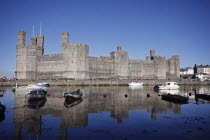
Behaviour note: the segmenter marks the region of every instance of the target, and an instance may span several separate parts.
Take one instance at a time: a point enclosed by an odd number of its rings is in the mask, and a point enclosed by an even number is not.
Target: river
[[[191,139],[210,139],[210,101],[196,97],[194,93],[210,93],[210,86],[182,86],[178,91],[178,94],[185,96],[189,96],[189,101],[185,104],[162,100],[161,98],[161,94],[168,93],[173,93],[177,91],[154,92],[150,86],[136,87],[119,86],[111,87],[88,87],[61,86],[57,87],[51,87],[47,94],[47,98],[42,100],[32,102],[28,100],[26,95],[13,92],[10,87],[0,91],[0,103],[6,107],[5,112],[0,112],[0,139],[83,139],[95,139],[106,140],[111,139],[115,140],[158,139]],[[72,102],[66,102],[63,96],[64,92],[77,89],[80,88],[86,95],[78,101]]]

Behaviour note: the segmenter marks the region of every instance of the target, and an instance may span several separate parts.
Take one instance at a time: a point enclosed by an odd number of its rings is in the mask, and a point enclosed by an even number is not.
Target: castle
[[[155,55],[155,50],[150,50],[150,56],[146,56],[146,60],[133,59],[129,59],[127,51],[123,51],[121,46],[117,46],[117,51],[110,52],[110,56],[106,56],[96,57],[89,56],[89,47],[87,44],[77,43],[73,43],[69,42],[69,32],[62,32],[62,50],[61,54],[56,54],[44,55],[44,35],[39,35],[30,39],[30,45],[25,44],[26,38],[26,31],[18,31],[18,43],[16,47],[16,79],[32,80],[55,79],[108,79],[112,78],[123,79],[158,79],[179,78],[180,57],[176,55],[168,59],[164,56],[159,56]]]

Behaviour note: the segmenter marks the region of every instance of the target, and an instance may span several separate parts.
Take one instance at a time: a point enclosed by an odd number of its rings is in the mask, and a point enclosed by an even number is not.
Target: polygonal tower
[[[24,31],[19,31],[18,34],[18,43],[16,47],[16,75],[15,77],[19,79],[26,79],[26,61],[27,49],[25,44],[26,36],[26,32]]]
[[[20,79],[24,79],[33,80],[37,79],[37,75],[36,77],[37,71],[37,57],[41,56],[43,54],[44,50],[44,36],[40,35],[39,34],[37,38],[33,37],[30,39],[30,45],[25,44],[26,36],[26,32],[24,31],[19,31],[18,34],[18,44],[16,47],[16,78]]]

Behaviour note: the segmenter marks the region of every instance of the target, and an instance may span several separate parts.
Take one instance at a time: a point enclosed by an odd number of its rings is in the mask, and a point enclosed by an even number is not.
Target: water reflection
[[[27,127],[29,132],[34,134],[34,136],[41,136],[42,117],[46,115],[50,115],[58,117],[60,121],[59,129],[59,133],[60,139],[68,139],[68,128],[81,128],[86,127],[90,123],[88,118],[89,114],[101,112],[109,112],[111,117],[115,119],[118,124],[124,124],[124,119],[129,118],[129,111],[136,110],[146,110],[146,112],[150,114],[150,120],[158,120],[158,114],[166,114],[169,109],[173,111],[174,114],[178,114],[182,113],[182,105],[173,102],[163,101],[160,96],[156,92],[152,91],[150,87],[145,87],[141,88],[133,89],[126,87],[85,87],[80,89],[85,92],[86,96],[82,99],[76,100],[67,100],[63,97],[63,93],[64,93],[73,87],[56,87],[51,89],[52,90],[50,94],[47,99],[39,102],[29,102],[25,95],[15,95],[14,102],[15,109],[14,112],[15,138],[20,140],[22,137],[22,128]],[[180,89],[178,94],[183,95],[188,94],[189,90],[187,91]],[[145,96],[150,93],[150,97]],[[106,95],[106,98],[103,96]]]
[[[162,94],[174,94],[172,95],[176,94],[179,94],[181,92],[177,89],[175,90],[160,90],[159,93]]]
[[[1,104],[1,101],[0,103],[0,122],[4,121],[5,119],[5,112],[4,114],[6,107],[5,106]]]
[[[68,96],[65,100],[64,105],[65,107],[69,108],[74,106],[77,105],[83,101],[82,98],[73,98],[69,97],[68,99]]]
[[[202,103],[202,104],[206,102],[210,102],[210,87],[205,87],[201,88],[196,88],[194,89],[195,97],[196,104]]]
[[[35,109],[41,109],[39,108],[43,107],[47,100],[46,98],[42,98],[44,99],[34,100],[28,100],[28,106],[27,104],[28,108]]]

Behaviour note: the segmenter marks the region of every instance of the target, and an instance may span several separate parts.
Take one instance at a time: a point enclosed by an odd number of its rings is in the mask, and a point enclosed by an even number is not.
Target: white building
[[[191,67],[188,67],[184,68],[180,68],[180,77],[183,78],[192,78],[194,75],[194,69]]]
[[[180,75],[193,75],[194,73],[194,69],[192,67],[189,67],[185,68],[181,68],[180,71]]]
[[[204,80],[209,79],[210,77],[210,65],[196,65],[194,66],[195,78],[197,78],[201,80],[201,81]]]

